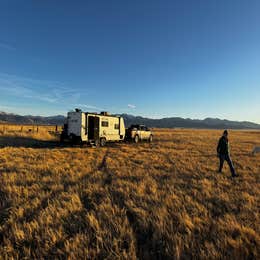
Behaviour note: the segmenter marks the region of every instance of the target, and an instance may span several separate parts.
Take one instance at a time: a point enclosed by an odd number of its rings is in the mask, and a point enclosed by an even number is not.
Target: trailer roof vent
[[[110,113],[106,111],[103,111],[99,114],[107,116],[111,114]]]

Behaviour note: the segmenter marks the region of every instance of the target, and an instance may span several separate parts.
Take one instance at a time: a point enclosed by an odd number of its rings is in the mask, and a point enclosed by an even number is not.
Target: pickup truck
[[[127,129],[126,130],[126,140],[133,141],[136,143],[137,143],[140,141],[145,140],[151,142],[153,141],[153,135],[150,129],[144,125],[132,125]]]

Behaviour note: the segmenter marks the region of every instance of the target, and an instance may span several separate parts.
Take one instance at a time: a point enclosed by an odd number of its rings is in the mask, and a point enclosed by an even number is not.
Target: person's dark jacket
[[[217,148],[217,153],[221,155],[229,155],[229,144],[228,139],[223,136],[219,139],[219,142]]]

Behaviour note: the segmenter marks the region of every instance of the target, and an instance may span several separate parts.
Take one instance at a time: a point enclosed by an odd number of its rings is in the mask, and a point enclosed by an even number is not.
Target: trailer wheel
[[[100,146],[103,147],[106,145],[106,139],[105,138],[101,138],[100,141]]]
[[[154,136],[150,135],[148,141],[151,142],[153,141],[153,137]]]
[[[137,135],[135,135],[134,140],[135,143],[138,143],[139,141],[139,136]]]

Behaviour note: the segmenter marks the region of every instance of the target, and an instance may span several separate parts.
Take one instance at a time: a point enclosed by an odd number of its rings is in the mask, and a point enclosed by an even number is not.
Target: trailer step
[[[98,147],[97,146],[94,140],[93,141],[89,141],[90,146],[94,147]]]

